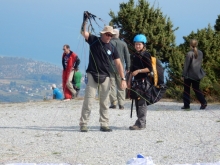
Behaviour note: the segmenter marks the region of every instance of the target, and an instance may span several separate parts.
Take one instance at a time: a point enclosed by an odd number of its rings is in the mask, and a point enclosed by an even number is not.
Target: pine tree
[[[220,32],[220,16],[219,14],[217,20],[216,18],[216,23],[214,27],[216,31]]]
[[[147,43],[147,47],[151,54],[159,58],[163,62],[168,63],[170,56],[173,51],[172,51],[175,46],[175,38],[174,31],[179,28],[173,29],[173,25],[170,19],[163,15],[163,14],[159,8],[154,9],[154,6],[150,7],[150,4],[145,0],[139,0],[135,6],[134,0],[130,0],[126,3],[120,3],[120,9],[117,15],[111,10],[109,14],[112,19],[110,24],[120,28],[120,33],[122,38],[128,44],[130,49],[130,53],[133,53],[134,49],[133,49],[133,39],[136,34],[146,34],[148,42]]]

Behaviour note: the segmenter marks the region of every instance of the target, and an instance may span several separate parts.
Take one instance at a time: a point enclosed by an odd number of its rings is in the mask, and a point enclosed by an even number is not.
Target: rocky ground
[[[133,118],[130,118],[130,109],[131,101],[126,101],[125,110],[110,110],[110,126],[114,132],[99,132],[99,115],[98,100],[94,100],[94,104],[90,118],[89,127],[89,132],[85,133],[79,132],[79,121],[81,110],[83,100],[78,99],[65,102],[52,100],[43,102],[15,103],[11,104],[0,104],[0,164],[17,163],[66,163],[74,165],[78,164],[87,165],[125,165],[128,160],[134,157],[139,153],[147,157],[151,156],[155,165],[168,165],[205,162],[215,162],[220,161],[220,104],[209,104],[206,110],[199,110],[199,104],[191,104],[191,111],[184,111],[180,109],[183,103],[169,102],[160,102],[148,107],[147,126],[146,130],[136,131],[131,131],[127,128],[135,123],[136,118],[134,110],[133,114]]]

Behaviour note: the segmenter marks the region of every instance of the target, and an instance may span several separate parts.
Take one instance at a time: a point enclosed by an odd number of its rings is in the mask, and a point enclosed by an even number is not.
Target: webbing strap
[[[156,58],[151,56],[152,66],[153,71],[154,75],[153,73],[154,79],[154,86],[157,86],[158,84],[158,75],[156,65]]]
[[[133,98],[132,100],[131,107],[131,111],[130,118],[132,118],[133,106]]]

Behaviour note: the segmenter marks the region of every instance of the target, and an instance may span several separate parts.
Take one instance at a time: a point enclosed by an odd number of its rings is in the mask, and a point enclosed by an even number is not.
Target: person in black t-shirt
[[[123,67],[116,49],[110,42],[111,38],[114,33],[113,31],[113,27],[109,26],[105,26],[101,32],[101,37],[98,37],[86,31],[86,24],[88,17],[89,12],[84,12],[84,20],[82,25],[81,32],[86,41],[90,46],[89,62],[88,67],[86,71],[87,72],[88,82],[86,87],[85,94],[80,121],[80,132],[88,132],[87,124],[91,111],[91,106],[94,101],[95,96],[97,92],[97,87],[99,95],[100,116],[99,120],[100,124],[100,131],[106,132],[110,132],[112,131],[109,127],[108,102],[109,100],[110,78],[109,80],[110,75],[109,70],[111,60],[113,59],[120,75],[122,79],[121,84],[121,89],[126,89],[127,87],[126,80],[124,76],[124,72]]]
[[[132,88],[131,87],[131,81],[133,77],[134,79],[135,80],[141,80],[147,77],[148,75],[152,70],[151,57],[150,53],[146,50],[146,44],[147,40],[146,36],[142,34],[139,34],[134,37],[134,44],[136,51],[135,53],[131,55],[131,61],[130,72],[131,72],[128,83],[128,89]],[[138,97],[140,98],[135,99],[135,102],[137,114],[138,119],[136,121],[134,125],[129,127],[130,130],[140,130],[146,128],[146,119],[147,107],[146,100],[142,97]]]

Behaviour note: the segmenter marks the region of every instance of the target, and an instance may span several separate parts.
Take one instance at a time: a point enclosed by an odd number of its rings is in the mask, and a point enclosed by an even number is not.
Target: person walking
[[[107,132],[111,132],[112,130],[109,125],[108,103],[109,99],[110,79],[109,68],[111,58],[113,58],[116,66],[121,77],[121,88],[126,90],[127,85],[126,80],[124,76],[124,72],[117,50],[110,42],[113,34],[115,34],[113,31],[113,27],[109,26],[105,26],[103,30],[100,33],[102,37],[98,37],[86,31],[86,24],[90,13],[84,11],[84,18],[81,29],[81,33],[90,47],[89,62],[88,67],[86,71],[87,72],[88,82],[85,90],[85,94],[81,114],[80,121],[79,126],[80,124],[80,132],[87,132],[88,128],[87,126],[91,112],[93,102],[98,88],[99,92],[99,110],[100,116],[99,120],[100,124],[100,131]]]
[[[132,83],[132,79],[136,81],[145,79],[152,70],[151,57],[150,53],[146,50],[146,46],[147,40],[146,36],[142,34],[139,34],[135,36],[133,40],[135,49],[136,51],[135,53],[131,55],[131,60],[130,75],[128,83],[128,87],[130,90]],[[137,115],[137,119],[134,125],[129,127],[130,130],[140,130],[146,128],[146,123],[147,105],[146,100],[141,96],[135,99],[135,104]]]
[[[52,84],[53,95],[53,99],[62,100],[63,98],[63,96],[61,92],[56,86],[55,84]]]
[[[117,105],[118,103],[119,105],[119,109],[124,109],[125,94],[125,90],[123,90],[120,88],[121,78],[118,72],[115,64],[113,60],[111,60],[111,65],[109,69],[110,73],[110,93],[109,97],[110,101],[111,104],[109,108],[116,109]],[[121,62],[122,62],[123,68],[125,68],[126,73],[128,73],[130,69],[130,55],[127,46],[127,44],[119,39],[119,31],[118,29],[114,29],[113,32],[115,33],[112,38],[110,42],[115,46],[118,52]],[[126,67],[124,67],[125,63],[126,65]]]
[[[183,109],[190,109],[190,88],[191,84],[194,92],[195,92],[196,96],[200,103],[201,104],[200,109],[202,110],[206,108],[207,106],[207,102],[205,99],[203,94],[200,89],[200,81],[205,75],[205,73],[202,68],[203,54],[197,47],[198,46],[198,42],[196,39],[192,39],[190,42],[190,46],[191,50],[186,54],[185,59],[183,72],[182,76],[184,80],[184,85],[183,100],[184,106],[180,108]]]
[[[80,90],[81,84],[82,73],[80,72],[78,66],[75,70],[75,71],[72,82],[73,84],[73,86],[76,91],[76,96],[77,98]]]
[[[73,88],[72,81],[74,73],[75,68],[77,68],[80,62],[79,58],[78,57],[75,53],[70,50],[70,46],[66,44],[66,45],[63,46],[63,50],[64,52],[62,56],[62,62],[63,68],[62,81],[64,97],[64,100],[69,100],[75,97],[76,93],[75,89]]]

